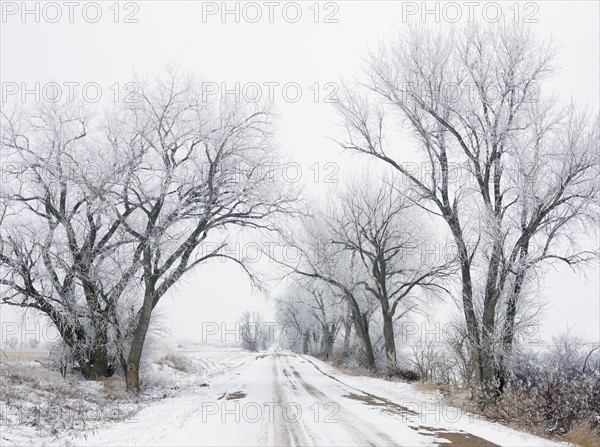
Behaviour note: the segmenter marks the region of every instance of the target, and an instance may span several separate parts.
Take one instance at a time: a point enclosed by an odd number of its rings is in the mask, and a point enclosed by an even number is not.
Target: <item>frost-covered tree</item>
[[[163,81],[142,86],[131,102],[125,105],[109,124],[109,138],[113,151],[128,163],[125,175],[103,198],[110,205],[130,237],[134,240],[132,261],[140,266],[143,298],[136,313],[131,331],[131,342],[127,357],[127,385],[130,390],[139,390],[139,366],[144,342],[153,310],[167,291],[192,269],[211,258],[229,258],[250,273],[243,261],[224,253],[227,232],[235,228],[276,231],[275,219],[289,211],[295,199],[291,186],[274,177],[267,168],[277,163],[277,152],[272,143],[273,124],[270,111],[259,104],[239,102],[234,97],[221,102],[219,98],[204,98],[199,83],[170,77]],[[208,251],[202,242],[219,240]]]
[[[284,267],[290,274],[308,281],[316,281],[334,290],[336,295],[342,298],[349,308],[349,312],[355,332],[361,343],[365,366],[371,369],[375,369],[375,356],[369,328],[369,322],[372,311],[372,305],[361,284],[362,278],[356,260],[349,251],[345,250],[333,241],[333,234],[329,225],[327,213],[322,212],[297,220],[283,235],[284,246],[291,248],[298,256],[280,256],[269,253],[273,260]]]
[[[423,246],[432,238],[419,216],[419,209],[397,190],[394,179],[379,181],[365,175],[357,179],[341,192],[337,201],[329,209],[333,242],[356,258],[363,278],[361,282],[367,293],[371,294],[379,305],[383,324],[383,335],[388,369],[393,372],[397,369],[397,358],[394,323],[421,304],[429,293],[447,292],[443,282],[451,273],[451,259],[445,259],[441,252],[426,257]]]
[[[305,354],[309,353],[323,357],[328,359],[332,354],[339,331],[346,319],[344,301],[343,297],[334,293],[335,289],[321,281],[311,280],[295,281],[277,301],[277,319],[281,329],[283,341],[287,341],[292,347],[301,347],[301,352]]]
[[[5,111],[2,116],[3,181],[0,229],[0,282],[2,286],[2,303],[43,312],[53,323],[70,350],[86,378],[111,375],[119,356],[112,340],[119,337],[118,302],[135,270],[125,267],[116,260],[125,253],[130,240],[122,231],[121,223],[98,197],[98,192],[106,189],[118,172],[119,162],[111,160],[107,147],[102,144],[102,132],[88,111],[74,103],[45,104],[22,110]]]
[[[270,331],[270,325],[265,324],[264,317],[262,313],[255,311],[244,311],[239,320],[239,331],[241,347],[252,352],[256,352],[260,350],[265,350],[271,342],[272,335]]]
[[[8,153],[10,187],[3,190],[0,256],[4,303],[40,310],[48,316],[73,352],[86,377],[109,374],[107,356],[114,355],[124,370],[129,391],[139,391],[139,365],[152,313],[161,298],[189,271],[213,257],[229,258],[251,273],[243,261],[223,252],[231,229],[275,230],[275,218],[289,211],[295,200],[291,186],[274,177],[268,168],[277,163],[277,151],[272,144],[273,123],[269,109],[258,105],[204,96],[198,81],[171,76],[144,85],[134,96],[107,113],[107,118],[92,118],[72,104],[48,105],[23,114],[3,115],[2,150]]]
[[[554,48],[538,39],[528,27],[513,25],[468,25],[454,32],[426,29],[409,29],[396,44],[384,46],[369,58],[365,88],[348,89],[338,106],[348,133],[341,143],[344,148],[377,158],[397,170],[418,197],[418,204],[444,222],[454,242],[460,267],[460,297],[474,367],[484,403],[494,399],[501,387],[503,371],[514,337],[514,325],[519,313],[523,280],[547,262],[562,261],[574,267],[595,258],[592,252],[576,245],[579,228],[595,220],[598,195],[598,121],[570,106],[562,107],[542,95],[542,84],[553,72]],[[387,125],[396,118],[405,132],[404,147],[391,137],[395,129]],[[415,153],[420,167],[414,170]]]

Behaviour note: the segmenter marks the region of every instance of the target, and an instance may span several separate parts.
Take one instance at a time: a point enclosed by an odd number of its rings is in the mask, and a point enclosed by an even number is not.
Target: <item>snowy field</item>
[[[151,366],[151,372],[145,375],[146,390],[138,399],[128,399],[118,379],[96,382],[87,382],[49,371],[33,360],[3,362],[1,380],[2,427],[0,431],[1,445],[96,445],[183,445],[230,446],[281,445],[315,446],[338,445],[430,446],[443,445],[488,447],[495,446],[548,446],[563,445],[507,428],[442,404],[439,393],[420,391],[416,385],[368,377],[345,374],[314,358],[281,351],[254,354],[234,349],[207,348],[200,350],[179,351]]]

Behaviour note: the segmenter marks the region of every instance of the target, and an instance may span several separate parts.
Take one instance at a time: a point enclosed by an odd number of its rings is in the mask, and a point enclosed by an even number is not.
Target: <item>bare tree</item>
[[[118,219],[106,214],[103,204],[96,197],[97,192],[110,183],[110,176],[118,171],[104,155],[98,130],[89,114],[77,104],[42,104],[30,110],[17,110],[2,115],[2,147],[5,163],[0,226],[0,264],[2,272],[0,283],[5,286],[2,298],[3,303],[44,312],[54,324],[66,344],[72,352],[86,378],[111,375],[111,357],[117,356],[109,350],[109,338],[114,336],[118,300],[134,270],[123,269],[115,259],[123,251],[125,242]]]
[[[394,322],[418,306],[425,298],[427,292],[447,292],[442,282],[450,273],[449,263],[439,255],[427,258],[423,255],[422,246],[430,237],[419,223],[418,210],[395,188],[393,179],[374,184],[372,177],[364,175],[341,194],[337,210],[331,210],[331,229],[334,242],[357,258],[363,269],[365,280],[360,283],[379,302],[383,323],[383,332],[388,369],[393,372],[397,369],[397,356],[394,329]]]
[[[127,359],[127,386],[130,391],[139,390],[139,363],[152,312],[162,297],[184,274],[211,258],[227,258],[239,264],[247,273],[251,273],[243,261],[224,253],[225,240],[209,250],[203,250],[209,232],[218,237],[232,228],[275,230],[274,218],[288,212],[294,200],[289,185],[281,184],[264,168],[276,162],[276,152],[271,143],[273,126],[269,110],[257,104],[245,104],[232,99],[222,103],[215,99],[205,101],[197,83],[180,81],[173,76],[154,85],[142,87],[132,104],[126,104],[111,124],[109,137],[115,150],[129,162],[129,170],[122,180],[104,197],[107,203],[117,203],[113,210],[128,233],[135,240],[134,261],[139,263],[142,271],[143,299],[132,328],[131,343]]]
[[[472,357],[484,404],[497,397],[497,339],[504,339],[504,353],[509,354],[522,279],[542,262],[558,260],[573,265],[590,261],[592,252],[575,248],[573,235],[578,226],[594,217],[592,209],[598,196],[597,164],[598,124],[570,107],[564,111],[541,99],[540,85],[552,73],[553,47],[540,42],[528,28],[519,25],[487,26],[471,25],[454,34],[416,29],[411,30],[397,43],[371,56],[368,66],[367,91],[349,90],[338,107],[346,123],[347,137],[341,146],[380,159],[401,173],[418,197],[418,205],[444,220],[455,244],[459,262],[462,305]],[[389,113],[400,117],[420,152],[425,172],[415,172],[399,155],[386,135]],[[534,177],[533,189],[525,187],[519,172]],[[537,257],[528,252],[535,239],[542,250]],[[502,335],[498,334],[498,312],[506,316]]]
[[[310,313],[303,302],[297,299],[297,289],[290,287],[284,294],[277,299],[276,304],[276,320],[280,327],[280,332],[281,340],[289,349],[298,350],[304,354],[309,354],[310,331],[313,321]],[[300,342],[302,347],[299,349]]]
[[[331,229],[327,224],[328,215],[321,213],[315,217],[307,217],[296,223],[284,235],[284,245],[294,249],[299,255],[293,259],[266,253],[277,263],[285,268],[292,274],[310,281],[316,280],[334,289],[346,302],[351,310],[352,323],[362,344],[365,365],[371,369],[375,369],[375,358],[372,341],[369,331],[370,308],[364,305],[368,300],[361,285],[361,280],[356,261],[353,256],[337,244],[333,243]]]
[[[340,327],[339,323],[340,317],[335,309],[345,300],[335,296],[330,287],[322,288],[309,287],[308,289],[313,298],[312,306],[312,313],[320,328],[320,350],[319,355],[328,359],[332,354],[336,338]]]
[[[109,346],[125,371],[129,391],[139,391],[139,365],[152,311],[168,290],[188,271],[209,259],[219,257],[234,260],[253,277],[243,261],[224,253],[228,229],[235,228],[275,231],[275,217],[288,212],[295,199],[291,186],[282,183],[265,168],[275,163],[277,152],[271,143],[272,125],[270,111],[258,105],[205,99],[195,81],[180,82],[173,76],[143,88],[134,99],[109,115],[108,121],[94,120],[72,105],[53,105],[23,116],[3,114],[3,149],[9,149],[13,181],[3,200],[0,260],[3,266],[2,284],[8,288],[2,302],[45,312],[56,326],[88,378],[109,374]],[[26,229],[20,223],[24,217],[32,223]],[[90,175],[89,166],[98,168]]]
[[[252,311],[254,312],[247,311],[242,314],[239,321],[240,329],[240,341],[242,348],[246,349],[252,352],[256,352],[262,349],[266,349],[269,335],[267,328],[263,326],[264,320],[263,316],[260,312]]]

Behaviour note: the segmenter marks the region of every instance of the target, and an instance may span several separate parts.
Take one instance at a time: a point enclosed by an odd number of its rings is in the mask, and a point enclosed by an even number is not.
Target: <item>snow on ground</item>
[[[203,387],[206,381],[213,377],[217,376],[237,367],[254,358],[253,354],[236,347],[225,348],[221,347],[207,347],[195,349],[180,349],[173,355],[167,356],[162,360],[147,366],[146,371],[141,375],[142,384],[146,389],[143,394],[153,395],[157,393],[162,393],[165,398],[165,393],[170,397],[177,395],[190,390]],[[169,360],[173,357],[175,358],[175,364]]]
[[[333,375],[346,384],[357,388],[386,398],[420,414],[416,418],[422,425],[445,427],[463,431],[494,442],[504,446],[568,446],[568,443],[555,442],[509,428],[497,423],[487,421],[480,416],[457,408],[448,406],[443,403],[443,395],[438,392],[427,392],[419,390],[414,384],[403,382],[391,381],[370,377],[345,374],[328,364],[313,358],[305,358],[316,367],[327,374]]]
[[[235,348],[209,348],[199,351],[186,351],[184,356],[174,353],[155,363],[146,365],[142,373],[143,392],[137,398],[132,398],[125,393],[123,378],[114,377],[105,381],[86,381],[75,375],[68,375],[65,379],[56,371],[47,368],[35,361],[48,356],[32,358],[27,355],[16,357],[0,362],[0,446],[27,445],[85,445],[85,438],[75,443],[71,440],[83,433],[90,434],[120,421],[129,424],[135,424],[137,412],[159,405],[164,412],[164,402],[179,396],[191,395],[205,387],[208,380],[242,364],[255,356]]]
[[[185,353],[196,369],[188,368],[186,361],[175,358],[172,365],[168,359],[155,366],[145,379],[153,384],[146,393],[155,398],[140,401],[142,409],[127,419],[109,421],[89,429],[65,432],[47,444],[66,445],[196,445],[224,446],[311,445],[319,446],[336,445],[428,446],[443,445],[462,447],[525,446],[542,447],[564,445],[519,432],[443,405],[439,394],[419,391],[414,385],[374,378],[345,374],[314,358],[283,352],[253,354],[235,350],[204,349]],[[13,440],[19,441],[20,430],[13,426],[2,436],[7,446]],[[163,398],[159,394],[173,388],[177,389]],[[178,371],[174,366],[188,371]]]

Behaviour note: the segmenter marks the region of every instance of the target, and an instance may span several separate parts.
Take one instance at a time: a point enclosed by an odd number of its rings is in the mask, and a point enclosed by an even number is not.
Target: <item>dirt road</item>
[[[120,423],[87,437],[85,443],[96,445],[157,445],[338,446],[429,446],[490,447],[500,445],[538,446],[557,445],[545,440],[476,419],[467,413],[452,412],[432,401],[423,400],[418,393],[410,393],[411,385],[339,374],[326,365],[310,357],[284,352],[257,355],[241,366],[212,380],[209,386],[189,396],[168,399],[144,409],[130,423]]]

